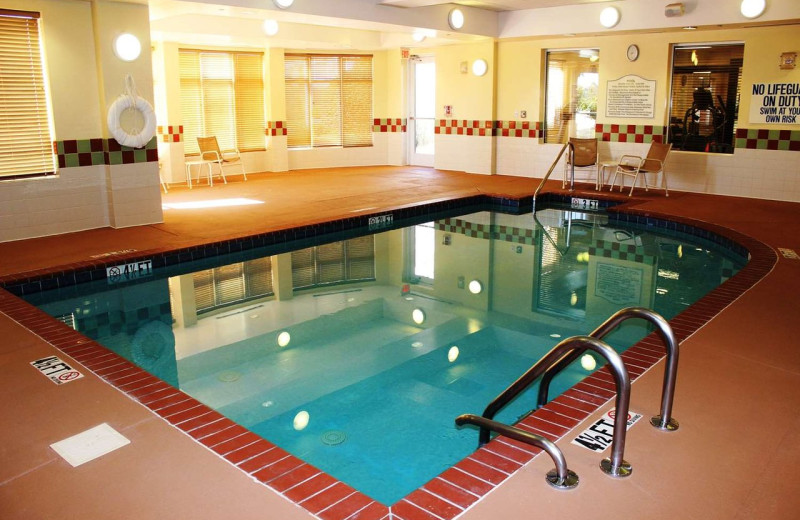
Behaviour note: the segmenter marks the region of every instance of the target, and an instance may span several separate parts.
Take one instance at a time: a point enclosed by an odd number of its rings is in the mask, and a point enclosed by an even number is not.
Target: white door
[[[436,72],[433,57],[422,57],[409,60],[410,94],[409,105],[411,110],[408,127],[409,149],[409,164],[413,165],[434,167],[435,92],[436,88]]]

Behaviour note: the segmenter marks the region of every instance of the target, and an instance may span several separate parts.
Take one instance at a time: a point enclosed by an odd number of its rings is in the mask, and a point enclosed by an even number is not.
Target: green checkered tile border
[[[664,142],[665,131],[665,127],[661,126],[645,125],[631,125],[603,124],[597,123],[595,128],[596,138],[601,141],[608,142],[650,143],[653,142]]]
[[[160,321],[170,325],[172,320],[170,304],[166,302],[160,304],[124,311],[118,310],[103,312],[86,316],[76,316],[77,330],[94,339],[110,337],[122,333],[132,337],[140,327],[152,321]]]
[[[647,265],[655,265],[656,261],[655,256],[644,254],[641,248],[634,245],[624,244],[617,242],[613,242],[598,240],[595,245],[590,247],[588,252],[590,256],[595,256],[634,262]]]
[[[743,128],[736,128],[735,148],[742,149],[776,150],[791,151],[800,151],[800,130],[749,129]]]
[[[157,139],[155,135],[143,148],[139,149],[122,146],[116,140],[99,138],[95,139],[71,140],[55,141],[53,145],[54,152],[57,156],[59,168],[65,168],[83,166],[131,164],[135,163],[158,162]]]
[[[458,219],[445,219],[436,221],[436,230],[460,234],[475,238],[499,240],[519,244],[532,245],[536,245],[536,231],[532,229],[519,228],[508,226],[487,225],[474,223]]]

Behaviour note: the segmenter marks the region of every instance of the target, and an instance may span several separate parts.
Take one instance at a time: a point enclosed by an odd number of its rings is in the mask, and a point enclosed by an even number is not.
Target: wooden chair
[[[665,144],[653,141],[645,158],[633,155],[623,155],[620,159],[610,185],[610,191],[613,190],[618,175],[622,176],[620,180],[620,190],[621,192],[625,184],[624,177],[633,177],[631,189],[629,197],[632,193],[640,174],[642,178],[645,191],[650,187],[665,189],[665,196],[668,196],[667,174],[664,168],[667,157],[673,144]],[[660,173],[662,176],[662,186],[655,184]],[[648,183],[647,175],[654,175],[653,184]]]
[[[572,145],[565,161],[564,176],[562,184],[562,189],[566,187],[573,163],[576,170],[587,170],[594,173],[596,189],[599,185],[599,167],[598,140],[595,138],[570,138],[569,142]]]
[[[240,154],[237,149],[221,151],[216,136],[209,137],[196,137],[201,154],[201,159],[218,165],[220,174],[226,184],[227,182],[225,175],[225,168],[238,168],[245,181],[247,180]]]

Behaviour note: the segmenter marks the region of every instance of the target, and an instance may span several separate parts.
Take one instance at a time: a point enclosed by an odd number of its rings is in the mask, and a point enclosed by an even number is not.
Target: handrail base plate
[[[666,424],[663,424],[663,420],[662,415],[655,415],[650,420],[650,424],[656,428],[665,431],[674,431],[678,429],[679,425],[678,421],[671,417]]]
[[[579,477],[573,470],[567,470],[567,477],[562,481],[558,476],[557,469],[554,468],[547,473],[545,478],[548,484],[554,488],[566,490],[575,488],[579,482]]]
[[[613,466],[610,458],[606,458],[601,461],[600,466],[601,470],[605,473],[613,477],[620,478],[629,476],[632,472],[632,466],[626,460],[622,460],[621,464],[617,467]]]

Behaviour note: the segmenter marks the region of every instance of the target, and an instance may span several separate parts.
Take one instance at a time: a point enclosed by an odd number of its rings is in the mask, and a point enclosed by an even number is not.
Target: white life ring
[[[109,131],[117,142],[121,145],[136,148],[142,148],[150,141],[155,134],[156,130],[156,119],[153,107],[148,101],[140,97],[127,95],[122,94],[118,97],[110,107],[108,111],[107,122]],[[144,120],[144,125],[140,132],[133,134],[129,133],[121,127],[120,122],[121,115],[125,110],[133,108],[140,112]]]

